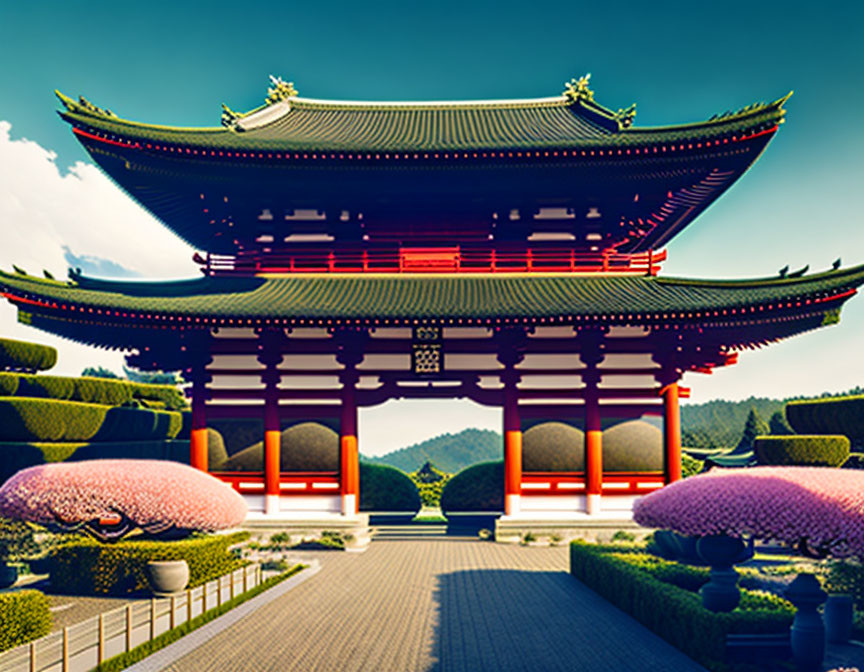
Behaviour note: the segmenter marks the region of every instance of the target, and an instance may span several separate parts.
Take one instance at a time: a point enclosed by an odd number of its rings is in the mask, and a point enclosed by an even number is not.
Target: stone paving
[[[567,574],[567,548],[524,548],[450,537],[423,540],[377,540],[363,553],[308,553],[321,561],[321,572],[241,619],[197,649],[190,640],[185,653],[162,669],[178,672],[204,672],[212,670],[279,671],[466,672],[540,670],[699,672],[703,669]]]

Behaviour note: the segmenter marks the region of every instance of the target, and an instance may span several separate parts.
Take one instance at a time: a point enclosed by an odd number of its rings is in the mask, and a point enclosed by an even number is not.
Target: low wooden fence
[[[260,585],[262,581],[261,566],[254,563],[205,584],[169,598],[155,598],[148,601],[137,601],[76,624],[0,654],[0,672],[88,672],[107,659],[130,650]]]

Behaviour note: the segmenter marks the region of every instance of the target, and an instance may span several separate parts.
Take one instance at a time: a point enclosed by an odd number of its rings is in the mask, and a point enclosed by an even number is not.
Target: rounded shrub
[[[224,441],[221,435],[217,430],[207,427],[208,449],[208,470],[213,471],[217,471],[224,470],[224,465],[228,459],[228,455],[226,450]]]
[[[603,432],[603,469],[610,472],[631,471],[663,471],[663,433],[659,428],[640,420],[633,420],[614,425]]]
[[[131,389],[132,397],[138,399],[158,402],[163,403],[166,409],[178,411],[183,410],[187,408],[186,400],[181,390],[172,385],[153,384],[143,383],[128,383]]]
[[[65,400],[72,399],[75,391],[75,379],[66,377],[45,375],[16,374],[20,377],[15,396],[26,397],[47,398]]]
[[[864,445],[864,395],[788,402],[785,408],[786,418],[797,433],[805,435],[827,435],[844,434],[854,447]]]
[[[765,436],[757,437],[754,443],[755,451],[760,464],[782,466],[819,466],[838,467],[846,461],[850,454],[850,441],[845,435],[785,435],[783,436]]]
[[[474,464],[453,476],[447,483],[441,496],[441,509],[445,515],[449,512],[501,512],[504,508],[504,465],[503,461]]]
[[[9,339],[0,339],[0,369],[31,372],[49,370],[57,363],[57,350],[53,347]]]
[[[285,429],[281,434],[280,467],[282,471],[338,471],[340,463],[339,455],[340,447],[339,433],[317,422],[304,422]],[[264,445],[262,440],[230,456],[225,462],[224,469],[230,471],[260,471],[263,467]]]
[[[4,651],[29,642],[48,634],[51,630],[52,618],[49,609],[50,604],[48,598],[41,592],[29,589],[0,594],[0,622],[3,626],[0,630],[0,651]]]
[[[559,422],[545,422],[534,426],[523,433],[522,460],[523,470],[528,472],[541,471],[559,472],[564,471],[580,471],[584,469],[584,435],[582,431],[567,424]]]
[[[361,511],[404,512],[416,513],[421,507],[421,500],[417,487],[409,477],[402,471],[388,465],[371,464],[360,462],[359,477],[360,496],[359,507]]]

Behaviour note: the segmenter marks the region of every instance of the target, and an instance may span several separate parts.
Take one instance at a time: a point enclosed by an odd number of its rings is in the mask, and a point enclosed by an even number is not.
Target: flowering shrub
[[[684,535],[697,536],[724,534],[735,537],[750,536],[796,544],[806,550],[837,557],[864,556],[864,474],[857,470],[842,470],[820,467],[754,467],[746,469],[718,469],[674,483],[637,500],[633,509],[634,518],[640,525],[669,529]]]
[[[138,528],[153,535],[171,530],[209,531],[236,526],[244,520],[247,508],[241,496],[214,477],[185,465],[169,461],[107,459],[39,465],[18,472],[0,488],[0,516],[71,530],[80,529],[104,541],[119,538]]]

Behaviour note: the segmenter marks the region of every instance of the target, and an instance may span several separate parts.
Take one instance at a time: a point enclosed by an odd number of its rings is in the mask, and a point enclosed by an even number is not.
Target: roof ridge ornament
[[[265,104],[269,105],[275,104],[299,95],[292,82],[286,82],[280,77],[276,77],[270,74],[270,79],[272,86],[268,88]]]
[[[594,93],[589,87],[591,73],[587,73],[577,79],[573,78],[564,84],[565,88],[562,95],[567,98],[569,102],[574,103],[582,101],[593,101]]]
[[[632,124],[636,115],[636,102],[625,108],[620,108],[614,115],[622,128],[629,128]]]

